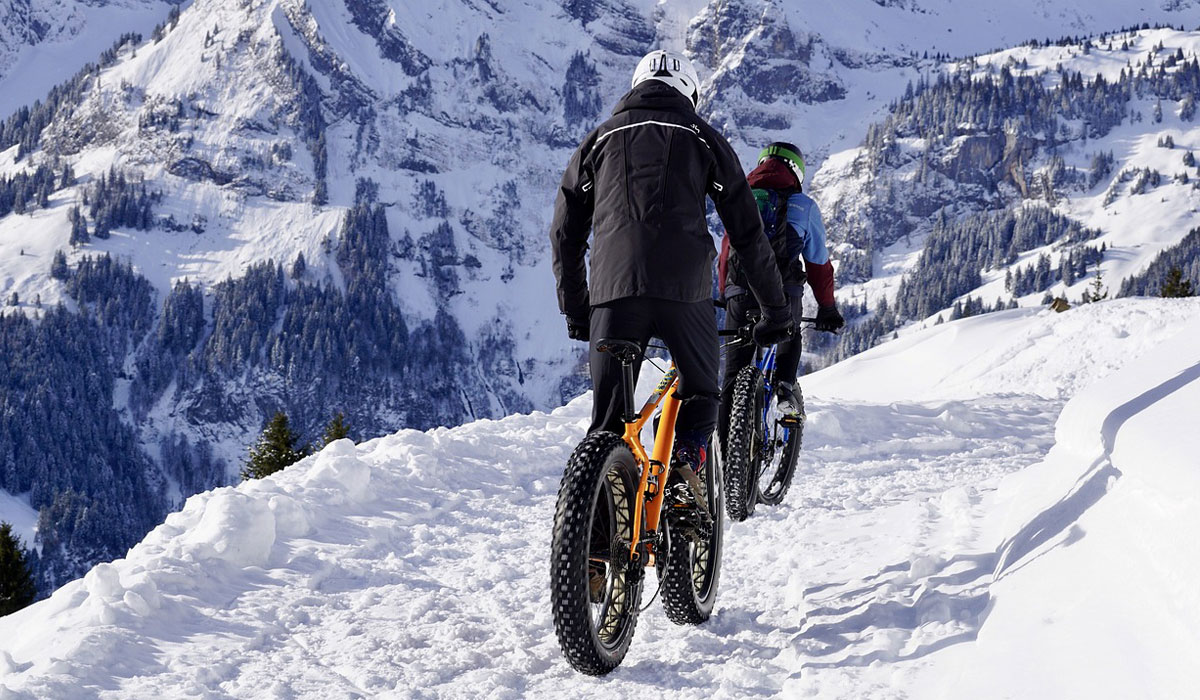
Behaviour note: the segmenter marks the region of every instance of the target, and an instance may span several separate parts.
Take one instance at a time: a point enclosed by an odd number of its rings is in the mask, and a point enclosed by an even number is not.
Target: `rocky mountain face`
[[[561,338],[543,240],[556,169],[622,80],[602,76],[597,64],[634,62],[655,40],[654,20],[623,4],[587,26],[554,4],[536,9],[543,49],[494,43],[487,27],[514,32],[531,18],[464,6],[437,18],[379,2],[279,2],[198,2],[146,37],[126,37],[34,109],[19,110],[0,128],[11,178],[42,169],[36,197],[21,195],[13,213],[36,222],[7,222],[5,241],[42,261],[9,274],[5,298],[23,313],[4,326],[10,342],[38,360],[10,365],[0,428],[4,489],[27,497],[41,511],[39,572],[46,591],[99,559],[117,556],[185,495],[229,480],[265,417],[283,409],[307,440],[336,412],[344,412],[359,438],[406,427],[426,428],[557,404],[582,389],[578,351]],[[28,412],[29,403],[68,404],[77,388],[47,379],[86,364],[97,386],[96,401],[69,419]],[[134,459],[101,465],[116,446]],[[38,452],[36,444],[65,440],[64,451]],[[479,28],[465,44],[456,37]]]
[[[68,40],[83,29],[85,21],[78,3],[40,2],[33,0],[4,0],[0,5],[0,75],[5,75],[24,51],[41,43]]]
[[[41,511],[39,568],[44,592],[100,559],[118,556],[184,496],[234,479],[247,446],[274,412],[283,409],[306,440],[316,440],[329,416],[343,411],[358,438],[554,406],[585,388],[580,348],[566,340],[555,303],[545,233],[557,180],[573,147],[625,90],[635,61],[652,47],[687,50],[707,78],[700,111],[727,134],[747,163],[763,142],[783,138],[802,144],[813,171],[862,139],[869,123],[887,116],[889,100],[904,99],[904,85],[943,70],[925,22],[962,26],[948,2],[877,3],[849,19],[835,8],[818,15],[767,0],[659,4],[648,0],[422,4],[385,0],[197,0],[141,36],[127,35],[43,99],[0,123],[0,182],[12,195],[0,221],[0,289],[8,305],[0,339],[27,359],[8,364],[0,382],[0,486]],[[869,278],[875,252],[905,231],[859,240],[880,222],[861,212],[888,212],[882,170],[858,168],[880,186],[836,191],[817,174],[813,190],[827,199],[846,279]],[[982,128],[936,163],[966,199],[987,203],[1012,163],[1028,163],[1029,136],[1019,131],[998,137]],[[11,0],[10,37],[45,35],[38,3]],[[944,196],[904,210],[906,221],[946,207]],[[85,366],[85,386],[53,380]],[[896,31],[881,41],[870,27],[892,19]]]

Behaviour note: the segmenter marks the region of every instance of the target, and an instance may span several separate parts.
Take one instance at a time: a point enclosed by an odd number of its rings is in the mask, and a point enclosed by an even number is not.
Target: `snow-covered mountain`
[[[123,559],[100,565],[46,600],[0,620],[0,694],[7,698],[294,697],[590,696],[637,697],[649,689],[672,697],[973,698],[1035,697],[1176,698],[1190,695],[1199,603],[1193,585],[1200,559],[1185,535],[1197,528],[1196,432],[1190,429],[1200,397],[1200,300],[1125,299],[1088,305],[1064,313],[1019,309],[947,323],[883,345],[804,380],[809,408],[801,470],[785,504],[729,528],[716,614],[701,627],[674,627],[654,604],[643,616],[626,663],[603,681],[575,674],[559,655],[548,607],[546,550],[561,467],[588,424],[590,394],[556,410],[421,432],[408,430],[361,444],[340,441],[275,476],[194,496]]]
[[[139,32],[148,36],[155,25],[164,21],[174,3],[164,0],[0,0],[0,118],[7,118],[17,109],[44,98],[51,87],[65,80],[115,42],[124,33]]]
[[[623,92],[636,58],[655,45],[684,49],[696,58],[707,83],[703,112],[728,133],[747,164],[765,140],[791,138],[809,154],[814,193],[841,186],[839,171],[815,167],[857,145],[909,83],[945,70],[945,59],[1066,32],[1088,34],[1144,22],[1197,23],[1200,9],[1190,2],[1135,9],[1126,2],[1018,0],[1003,7],[941,0],[828,4],[819,12],[788,2],[537,1],[516,5],[454,1],[431,8],[395,0],[343,0],[339,2],[196,0],[158,32],[149,26],[164,20],[132,2],[113,6],[137,14],[141,38],[127,37],[28,112],[14,111],[1,130],[0,175],[22,199],[0,218],[0,300],[38,322],[0,322],[7,347],[25,349],[7,372],[6,423],[0,429],[1,487],[45,515],[40,537],[44,585],[55,585],[124,550],[190,493],[232,480],[244,451],[270,414],[284,409],[307,439],[336,411],[344,411],[360,437],[408,426],[422,428],[557,406],[583,389],[578,347],[566,341],[554,301],[544,235],[557,176],[576,142]]]
[[[1200,78],[1200,33],[1163,28],[1107,33],[1094,37],[1033,44],[949,63],[946,70],[911,84],[885,120],[872,126],[864,145],[832,156],[820,173],[831,185],[818,193],[833,229],[841,232],[842,280],[856,282],[842,291],[871,317],[842,339],[839,356],[854,352],[907,323],[921,324],[1006,306],[1037,306],[1058,295],[1076,303],[1086,294],[1157,293],[1167,267],[1153,262],[1165,251],[1197,284],[1200,250],[1190,233],[1200,225],[1200,196],[1194,152],[1200,143],[1194,112]]]

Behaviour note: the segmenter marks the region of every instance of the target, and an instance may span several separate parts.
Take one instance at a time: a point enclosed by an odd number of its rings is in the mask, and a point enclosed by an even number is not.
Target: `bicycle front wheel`
[[[556,634],[563,654],[574,669],[589,675],[604,675],[621,663],[631,643],[637,619],[642,588],[643,570],[629,562],[639,472],[633,455],[621,437],[611,432],[598,432],[587,436],[570,457],[558,494],[551,548],[551,601]]]
[[[729,409],[728,428],[723,452],[726,493],[725,498],[729,517],[736,522],[745,521],[753,512],[757,497],[757,484],[761,461],[763,442],[764,383],[761,371],[756,366],[746,366],[736,375]]]

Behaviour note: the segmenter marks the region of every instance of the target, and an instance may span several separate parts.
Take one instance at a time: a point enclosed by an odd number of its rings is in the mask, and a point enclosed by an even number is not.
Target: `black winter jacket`
[[[714,248],[707,226],[705,196],[712,198],[734,249],[738,252],[751,287],[763,305],[780,306],[786,303],[780,276],[753,197],[738,158],[724,138],[696,114],[689,100],[665,83],[649,79],[626,94],[615,107],[613,116],[587,135],[570,160],[560,186],[550,232],[560,308],[569,318],[587,319],[591,306],[626,297],[651,297],[684,302],[696,302],[711,298]],[[590,292],[584,259],[592,232]]]

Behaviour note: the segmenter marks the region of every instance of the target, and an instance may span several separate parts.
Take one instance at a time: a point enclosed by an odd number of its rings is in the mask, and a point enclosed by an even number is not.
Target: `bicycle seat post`
[[[636,409],[634,401],[634,392],[636,385],[634,365],[643,353],[640,345],[632,341],[617,339],[602,339],[597,341],[596,346],[597,351],[610,353],[622,364],[622,384],[624,404],[624,413],[622,420],[626,423],[635,423],[639,417],[639,413]]]
[[[633,362],[622,359],[622,375],[624,406],[624,414],[623,421],[626,423],[634,423],[639,419],[639,414],[635,408],[634,395],[636,382],[634,371]]]

